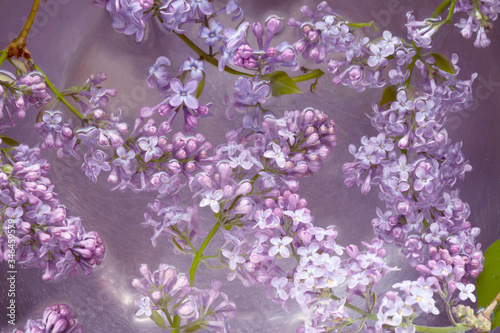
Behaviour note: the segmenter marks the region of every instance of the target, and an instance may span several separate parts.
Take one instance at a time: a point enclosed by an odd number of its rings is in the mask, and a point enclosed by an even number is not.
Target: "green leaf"
[[[446,55],[432,52],[433,53],[428,53],[423,56],[431,56],[433,57],[435,61],[435,65],[444,71],[449,73],[452,74],[456,74],[455,69],[449,58]]]
[[[397,94],[398,90],[398,86],[394,85],[389,85],[384,89],[380,103],[380,105],[381,107],[386,104],[391,102],[396,101]]]
[[[7,174],[11,174],[13,170],[13,166],[9,164],[5,164],[1,166],[0,169],[1,170]]]
[[[21,61],[15,58],[10,58],[11,63],[19,70],[22,72],[20,73],[26,74],[30,72],[30,71],[24,62]]]
[[[270,79],[270,83],[272,91],[272,97],[278,97],[282,95],[301,93],[302,92],[298,87],[294,81],[283,71],[276,71],[266,75]]]
[[[484,254],[485,258],[483,270],[478,277],[476,289],[477,292],[478,306],[485,308],[490,304],[500,291],[500,240],[498,240],[489,247]],[[492,323],[491,329],[493,329],[500,326],[500,306],[497,306]]]
[[[201,95],[203,91],[205,85],[206,75],[204,71],[202,79],[199,84],[197,88],[196,98],[198,99]]]
[[[0,70],[0,83],[2,83],[10,85],[16,81],[16,78],[10,72],[2,70]]]
[[[4,144],[11,146],[19,146],[21,143],[14,139],[7,136],[1,135],[0,134],[0,138]]]
[[[158,312],[157,310],[153,310],[152,313],[153,314],[149,317],[161,328],[164,329],[168,329],[168,327],[166,325],[164,320]]]

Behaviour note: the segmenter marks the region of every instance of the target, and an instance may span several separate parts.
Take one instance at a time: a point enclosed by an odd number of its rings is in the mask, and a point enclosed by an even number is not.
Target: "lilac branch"
[[[50,88],[59,101],[60,101],[65,105],[77,116],[81,119],[85,118],[82,114],[67,101],[62,94],[52,83],[48,78],[36,64],[35,63],[34,68],[34,69],[38,71],[44,78],[47,84]]]

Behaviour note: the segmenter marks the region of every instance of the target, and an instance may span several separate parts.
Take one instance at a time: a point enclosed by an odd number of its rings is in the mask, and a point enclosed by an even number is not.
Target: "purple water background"
[[[88,277],[80,276],[50,283],[43,282],[39,270],[19,270],[17,277],[17,322],[20,329],[29,317],[39,318],[46,306],[57,302],[70,304],[77,312],[86,332],[162,332],[149,320],[135,317],[137,293],[131,285],[132,278],[139,276],[138,268],[142,262],[154,269],[160,262],[166,262],[187,273],[192,258],[174,255],[171,245],[160,239],[158,247],[153,248],[150,241],[153,230],[139,226],[148,203],[153,200],[153,196],[113,192],[103,178],[96,184],[90,182],[80,169],[81,161],[57,159],[53,152],[44,152],[52,165],[51,178],[69,215],[82,216],[85,229],[99,231],[107,245],[107,255],[101,267]],[[173,70],[180,67],[186,53],[196,56],[174,36],[166,36],[153,26],[147,31],[145,42],[136,43],[133,38],[116,33],[111,27],[108,12],[90,6],[91,1],[51,0],[42,4],[28,41],[28,47],[37,63],[59,88],[82,84],[90,73],[106,72],[108,76],[105,87],[118,89],[119,95],[110,103],[111,111],[122,110],[130,125],[141,106],[157,104],[157,94],[146,87],[147,68],[161,55],[169,56]],[[450,55],[454,52],[460,55],[461,78],[465,79],[475,72],[479,75],[474,84],[475,103],[470,109],[450,116],[447,127],[451,139],[463,142],[463,152],[474,168],[464,181],[458,183],[463,201],[468,202],[472,211],[469,221],[483,230],[478,239],[483,245],[483,250],[500,237],[500,133],[498,129],[500,117],[500,64],[498,58],[500,39],[497,27],[491,35],[492,45],[486,49],[473,49],[473,41],[463,39],[456,28],[447,25],[435,40],[435,50]],[[284,110],[298,109],[313,106],[328,113],[339,126],[338,146],[320,173],[303,181],[299,194],[307,199],[317,224],[324,226],[334,224],[339,232],[340,245],[357,244],[374,237],[370,221],[375,217],[375,207],[384,208],[374,189],[368,196],[361,195],[358,189],[348,189],[344,186],[341,169],[342,164],[352,160],[347,148],[350,143],[358,144],[362,135],[377,135],[365,114],[371,112],[371,104],[380,100],[381,89],[359,93],[344,87],[334,87],[323,77],[315,95],[307,93],[270,100],[265,106],[279,114]],[[303,316],[293,303],[289,314],[268,300],[262,287],[245,288],[239,281],[225,282],[226,271],[208,271],[201,264],[196,283],[200,287],[209,287],[212,277],[225,281],[222,288],[238,306],[238,317],[231,322],[234,332],[293,332]],[[334,9],[353,22],[375,21],[380,29],[389,29],[396,35],[405,37],[405,12],[414,10],[417,18],[425,18],[441,1],[358,0],[340,1],[328,1]],[[238,125],[241,117],[230,123],[224,117],[223,96],[231,93],[235,77],[220,73],[207,64],[208,81],[201,102],[214,101],[214,117],[201,121],[199,129],[214,145],[222,143],[227,129]],[[20,32],[31,7],[31,1],[1,0],[0,5],[0,45],[1,49]],[[242,3],[249,21],[262,20],[273,12],[287,19],[292,16],[302,18],[297,8],[305,3],[315,6],[317,2],[281,0],[247,0]],[[398,253],[397,248],[389,247],[390,262],[402,270],[390,274],[380,289],[388,288],[396,281],[415,277],[416,273]],[[34,111],[17,127],[6,134],[33,145],[41,141],[33,131]],[[0,281],[0,329],[13,329],[5,324],[7,284],[3,277]],[[448,325],[447,321],[439,317],[429,320],[421,319],[420,324]],[[205,222],[208,230],[213,224],[209,210],[201,210],[208,215]],[[295,40],[293,33],[285,32],[280,38]],[[307,92],[309,84],[303,83],[300,87]],[[6,265],[1,263],[0,272],[6,271]],[[212,245],[215,250],[218,243],[216,238]]]

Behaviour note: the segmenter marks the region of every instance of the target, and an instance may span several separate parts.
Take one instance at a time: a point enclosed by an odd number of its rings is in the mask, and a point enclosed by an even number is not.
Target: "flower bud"
[[[276,56],[277,52],[278,53],[277,49],[273,47],[269,47],[266,51],[266,53],[265,53],[267,57],[271,58],[275,56]]]
[[[278,17],[279,16],[271,15],[273,16],[269,16],[266,20],[266,27],[267,31],[273,35],[279,32],[282,26],[282,18]]]

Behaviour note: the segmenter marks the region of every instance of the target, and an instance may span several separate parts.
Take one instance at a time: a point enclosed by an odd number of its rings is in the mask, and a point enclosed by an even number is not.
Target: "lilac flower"
[[[52,111],[48,110],[44,112],[42,117],[45,124],[44,124],[43,129],[50,132],[52,130],[58,133],[62,132],[62,128],[60,124],[62,120],[62,113],[59,111]]]
[[[476,40],[474,42],[474,46],[477,48],[485,48],[489,46],[491,42],[486,35],[485,29],[484,26],[481,26],[478,31],[477,34]]]
[[[159,8],[159,11],[163,21],[162,25],[166,30],[170,32],[174,31],[178,33],[182,33],[184,32],[178,28],[183,23],[187,21],[190,15],[190,10],[191,8],[188,3],[183,0],[176,0],[174,1],[169,1]]]
[[[222,255],[228,259],[229,259],[229,269],[235,271],[238,264],[244,264],[246,260],[240,255],[239,254],[240,249],[237,245],[232,251],[226,249],[222,249],[221,254],[222,252]]]
[[[427,233],[424,237],[425,242],[437,246],[441,245],[443,241],[449,234],[446,230],[442,230],[439,223],[434,222],[430,225],[429,229],[429,233]]]
[[[384,55],[381,49],[377,45],[371,44],[369,48],[372,54],[369,58],[368,57],[367,64],[371,67],[381,67],[386,66],[388,61],[387,60],[384,56]]]
[[[448,278],[452,273],[452,267],[446,264],[446,262],[442,260],[438,261],[434,268],[433,268],[431,272],[434,276],[439,277],[443,279]]]
[[[287,249],[287,245],[291,243],[293,239],[290,237],[286,236],[282,238],[278,237],[274,237],[270,239],[270,241],[273,245],[269,250],[269,256],[273,257],[277,254],[279,253],[283,258],[287,258],[290,257],[290,252],[288,248]]]
[[[282,151],[280,146],[273,142],[271,142],[271,146],[272,150],[268,150],[264,152],[263,156],[269,159],[274,160],[278,167],[282,168],[286,167],[285,166],[287,155]]]
[[[223,196],[223,192],[220,190],[216,190],[215,192],[211,190],[204,194],[204,198],[202,199],[200,203],[200,207],[204,207],[208,205],[210,205],[210,207],[214,213],[218,213],[220,209],[220,205],[219,201],[221,200]]]
[[[116,154],[119,156],[113,160],[113,165],[122,167],[127,171],[129,171],[129,169],[131,162],[135,157],[135,153],[134,150],[128,150],[128,152],[124,146],[121,146],[116,149]]]
[[[383,57],[387,57],[395,53],[395,47],[401,44],[401,42],[399,38],[395,37],[393,37],[391,32],[387,30],[386,29],[383,33],[383,38],[378,44],[382,51],[382,55]]]
[[[458,282],[456,285],[458,290],[460,291],[459,296],[459,298],[463,301],[469,299],[473,302],[476,302],[476,297],[473,293],[475,289],[475,285],[468,283],[470,284],[465,285],[462,283]]]
[[[85,159],[87,163],[82,166],[86,171],[86,175],[92,179],[92,181],[96,182],[101,170],[110,171],[111,167],[109,163],[109,155],[104,152],[98,149],[94,154],[87,158],[87,154],[85,154]]]
[[[146,153],[145,154],[144,161],[147,162],[154,158],[159,158],[163,154],[163,150],[157,146],[158,142],[158,138],[155,136],[153,136],[148,138],[144,137],[139,138],[137,142],[137,146],[142,150]]]
[[[151,300],[149,297],[142,297],[136,301],[139,308],[135,315],[137,316],[141,316],[143,315],[148,316],[148,317],[152,315]]]
[[[213,9],[211,4],[206,0],[189,0],[189,3],[191,7],[191,10],[193,14],[198,10],[201,14],[210,16],[213,12]]]
[[[252,168],[253,164],[250,160],[250,154],[247,150],[243,150],[238,157],[230,157],[231,162],[230,160],[229,166],[230,164],[231,168],[235,169],[239,167],[243,168],[245,170],[249,170]]]
[[[304,280],[304,283],[307,288],[312,289],[316,283],[316,279],[321,277],[324,275],[325,271],[324,269],[314,266],[310,265],[305,267],[299,266],[300,270],[295,274],[295,279],[298,280]]]
[[[434,304],[435,302],[433,298],[432,299],[433,294],[432,290],[428,289],[421,288],[416,286],[411,286],[410,291],[411,295],[408,296],[405,301],[408,305],[418,304],[419,308],[424,312],[428,313],[437,311]]]
[[[397,95],[396,97],[397,101],[392,102],[391,105],[391,110],[393,110],[398,111],[399,115],[404,115],[408,112],[414,109],[414,104],[412,101],[408,101],[407,99],[407,95],[405,90],[400,90]]]
[[[283,300],[287,300],[289,297],[288,293],[283,289],[288,283],[288,279],[285,277],[274,277],[271,282],[271,286],[275,288],[278,297]]]
[[[240,103],[245,105],[252,106],[258,103],[264,104],[266,99],[270,92],[270,87],[268,84],[258,83],[254,82],[249,79],[245,77],[240,77],[234,85],[235,89],[235,93],[233,96],[236,102]]]
[[[315,23],[315,27],[319,30],[321,30],[321,35],[323,39],[329,39],[334,37],[338,35],[339,31],[338,27],[334,24],[335,22],[335,18],[333,15],[329,15],[325,17],[324,16],[323,21],[319,21]]]
[[[50,206],[45,204],[41,201],[40,200],[39,204],[32,208],[35,208],[31,210],[26,214],[27,217],[32,219],[36,221],[37,223],[41,224],[45,221],[46,217],[47,214],[51,211],[51,207]],[[7,215],[7,210],[6,213]]]
[[[222,35],[219,33],[223,30],[223,26],[215,19],[214,19],[210,21],[210,28],[208,28],[204,26],[200,26],[200,29],[198,37],[200,38],[204,38],[205,39],[204,44],[206,45],[213,46],[222,39]]]
[[[136,40],[141,41],[144,35],[145,23],[143,16],[143,9],[137,1],[119,0],[114,1],[109,1],[106,8],[111,15],[113,19],[112,25],[114,29],[126,35],[136,35]]]
[[[195,58],[189,57],[189,59],[184,61],[181,67],[181,71],[189,71],[192,79],[198,80],[198,81],[202,79],[203,75],[203,73],[205,70],[203,61],[194,59]]]
[[[312,219],[309,213],[303,208],[302,208],[295,211],[284,211],[283,214],[288,216],[292,218],[293,222],[293,225],[297,225],[300,223],[306,224],[311,223]]]
[[[152,88],[155,86],[155,81],[158,88],[161,89],[165,88],[170,82],[172,78],[168,71],[167,67],[171,65],[170,61],[167,57],[161,56],[155,61],[155,64],[149,68],[149,75],[147,81],[149,86]]]
[[[194,93],[197,89],[198,81],[193,79],[188,81],[184,86],[181,81],[175,78],[170,81],[170,88],[175,94],[170,97],[169,103],[171,106],[176,107],[184,103],[187,107],[193,109],[197,109],[199,105],[198,101],[195,97],[190,94]]]
[[[434,185],[432,181],[434,178],[432,174],[431,175],[431,170],[428,170],[422,166],[418,166],[415,170],[415,176],[417,177],[414,182],[413,186],[416,191],[421,191],[423,188],[428,193],[432,192],[434,188]]]

